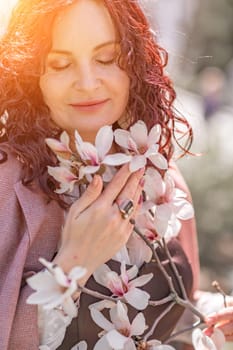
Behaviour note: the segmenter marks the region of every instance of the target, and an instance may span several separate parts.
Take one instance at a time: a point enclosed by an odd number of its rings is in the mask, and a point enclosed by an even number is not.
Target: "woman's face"
[[[78,0],[75,4],[69,7],[56,18],[52,34],[52,47],[46,58],[45,65],[45,70],[40,78],[40,86],[44,99],[50,110],[52,118],[58,126],[73,134],[73,130],[77,129],[85,140],[93,141],[97,132],[101,126],[113,124],[124,115],[128,100],[129,92],[129,78],[125,72],[119,68],[116,62],[120,49],[117,39],[117,34],[110,16],[106,8],[99,2],[92,0]]]

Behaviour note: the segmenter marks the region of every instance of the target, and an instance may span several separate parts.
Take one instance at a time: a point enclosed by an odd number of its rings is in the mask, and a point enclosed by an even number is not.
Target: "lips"
[[[86,108],[90,107],[94,107],[96,106],[96,107],[101,105],[108,101],[108,99],[105,99],[101,100],[90,100],[77,103],[73,103],[69,104],[73,107],[82,108],[88,107]]]

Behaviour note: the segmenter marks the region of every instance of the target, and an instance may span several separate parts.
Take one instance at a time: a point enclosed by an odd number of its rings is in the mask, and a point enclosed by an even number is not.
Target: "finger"
[[[233,321],[233,307],[228,307],[224,309],[222,309],[218,312],[214,314],[209,315],[206,320],[207,325],[208,324],[212,324],[221,321],[225,320],[229,320]]]
[[[216,328],[220,329],[224,334],[226,337],[233,336],[233,322],[227,322],[222,324],[216,325]]]
[[[103,200],[107,203],[113,203],[120,192],[127,182],[127,181],[132,174],[129,169],[129,165],[127,164],[126,164],[122,166],[120,170],[116,173],[111,181],[104,190],[102,194],[102,196]]]
[[[101,178],[99,175],[95,175],[92,181],[89,185],[86,190],[82,195],[71,207],[70,212],[75,213],[76,217],[83,211],[86,209],[98,198],[102,191],[103,183]]]
[[[140,185],[140,183],[142,180],[142,176],[144,175],[144,171],[145,169],[144,168],[139,170],[133,174],[131,176],[124,187],[118,195],[116,200],[118,204],[127,199],[131,199],[134,200],[134,203],[137,203],[139,198],[137,199],[135,198],[137,190],[139,187],[141,191],[142,189],[142,185]]]

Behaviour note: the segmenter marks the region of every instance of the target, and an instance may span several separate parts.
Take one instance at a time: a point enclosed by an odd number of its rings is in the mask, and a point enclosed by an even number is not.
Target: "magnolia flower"
[[[95,271],[93,275],[97,283],[101,284],[110,290],[115,296],[124,297],[126,301],[134,307],[139,310],[145,309],[147,307],[150,296],[148,293],[136,287],[142,286],[150,281],[153,276],[152,273],[133,279],[138,273],[138,269],[135,265],[128,270],[126,270],[125,262],[121,262],[121,272],[120,276],[114,271],[112,271],[105,263],[101,266]]]
[[[97,133],[95,141],[95,145],[88,142],[84,142],[76,129],[75,134],[75,141],[77,150],[81,158],[85,164],[79,170],[79,177],[81,178],[86,175],[96,173],[100,169],[101,165],[108,166],[118,166],[128,162],[131,160],[131,157],[125,154],[119,153],[112,154],[106,155],[110,150],[112,146],[113,140],[113,132],[111,126],[103,126]]]
[[[118,301],[116,305],[110,309],[110,316],[111,322],[104,317],[102,313],[98,310],[92,307],[90,310],[91,316],[95,323],[104,330],[103,334],[104,334],[96,344],[93,350],[110,350],[114,349],[121,350],[136,350],[136,348],[132,336],[138,336],[144,333],[144,332],[147,327],[145,323],[145,319],[143,313],[138,313],[131,325],[127,313],[127,309],[126,305]]]
[[[45,141],[46,143],[54,153],[61,156],[65,158],[69,158],[71,156],[72,152],[69,145],[70,141],[69,136],[66,131],[63,131],[60,137],[60,141],[59,141],[56,139],[50,138],[46,138]]]
[[[71,317],[75,317],[77,314],[77,309],[71,296],[77,291],[77,281],[85,275],[86,269],[78,266],[73,268],[67,276],[60,267],[49,262],[42,258],[38,260],[48,269],[38,273],[27,279],[27,282],[32,289],[36,290],[36,292],[30,295],[27,300],[27,304],[35,304],[42,305],[44,309],[51,309],[62,306],[65,313]]]
[[[156,167],[162,169],[167,169],[167,160],[163,155],[159,153],[159,144],[158,144],[161,134],[161,128],[159,124],[157,124],[148,132],[146,124],[141,120],[130,127],[130,131],[119,129],[115,130],[114,133],[116,143],[122,147],[130,152],[130,154],[133,154],[133,157],[130,163],[130,170],[135,171],[145,166],[148,158]]]
[[[225,337],[222,331],[216,328],[212,328],[212,333],[210,336],[206,335],[203,331],[199,329],[195,329],[192,334],[192,342],[195,349],[196,350],[222,350],[225,343]]]
[[[174,181],[170,175],[167,171],[163,179],[160,173],[153,168],[149,167],[146,172],[144,189],[149,200],[144,205],[144,209],[149,209],[153,208],[154,214],[154,224],[156,232],[162,237],[169,238],[175,236],[179,233],[181,226],[180,220],[187,220],[193,217],[194,213],[192,205],[186,199],[187,196],[185,192],[175,187]]]
[[[75,182],[76,184],[79,180],[79,179],[68,167],[64,166],[61,165],[61,166],[54,167],[48,166],[48,172],[56,181],[60,183],[60,188],[55,190],[56,193],[61,194],[67,192],[72,192],[74,188]]]

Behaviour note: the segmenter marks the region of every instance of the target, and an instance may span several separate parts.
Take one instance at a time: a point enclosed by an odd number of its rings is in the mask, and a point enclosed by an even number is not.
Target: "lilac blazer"
[[[8,152],[8,160],[0,165],[0,278],[0,350],[38,350],[37,306],[26,305],[26,299],[32,291],[25,283],[24,278],[35,272],[39,271],[42,267],[38,260],[41,255],[50,261],[55,253],[63,219],[63,214],[62,210],[54,200],[48,204],[44,195],[34,189],[30,189],[24,186],[21,181],[21,164]]]

